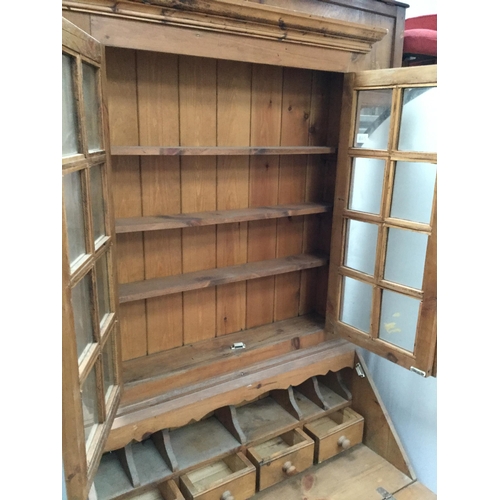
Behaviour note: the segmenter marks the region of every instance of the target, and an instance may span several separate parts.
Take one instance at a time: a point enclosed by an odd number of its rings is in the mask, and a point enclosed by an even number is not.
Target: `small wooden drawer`
[[[257,466],[258,486],[258,490],[260,491],[281,481],[289,476],[294,475],[307,469],[313,464],[314,452],[314,441],[300,429],[294,429],[257,445],[247,448],[247,454],[251,462]]]
[[[362,442],[364,420],[362,416],[358,414],[350,408],[345,408],[313,421],[305,425],[304,429],[310,436],[314,438],[316,444],[315,455],[315,461],[319,463],[342,452],[342,451]]]
[[[169,480],[165,482],[158,485],[158,489],[161,493],[163,500],[185,500],[185,498],[180,491],[174,480]]]
[[[179,478],[181,491],[188,500],[246,500],[255,494],[256,486],[256,468],[242,453],[238,453],[213,462],[205,466],[183,475]]]

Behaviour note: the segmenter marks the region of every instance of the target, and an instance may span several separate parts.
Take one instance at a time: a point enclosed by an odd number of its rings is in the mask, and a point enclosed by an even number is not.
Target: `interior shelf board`
[[[116,233],[124,233],[193,227],[260,220],[282,218],[287,217],[320,214],[332,211],[332,204],[307,202],[287,205],[269,206],[241,209],[218,211],[212,211],[182,214],[126,218],[116,219]]]
[[[267,155],[328,154],[332,154],[336,152],[336,148],[332,147],[318,146],[288,146],[252,147],[244,146],[240,147],[226,146],[200,147],[190,146],[186,147],[174,146],[111,146],[111,155],[117,156],[124,155],[147,156],[209,156],[222,155],[226,156],[239,155]]]
[[[199,271],[171,276],[128,283],[119,285],[119,302],[123,303],[209,287],[292,272],[324,266],[328,263],[328,257],[324,255],[300,254],[286,257],[219,268]]]
[[[121,401],[122,406],[140,405],[142,401],[161,395],[164,391],[194,383],[204,378],[244,368],[258,361],[262,361],[300,349],[305,349],[326,340],[324,329],[324,318],[316,313],[275,322],[226,335],[182,346],[163,352],[126,361],[123,365],[124,392]],[[246,348],[239,350],[232,350],[231,345],[236,342],[243,342]]]

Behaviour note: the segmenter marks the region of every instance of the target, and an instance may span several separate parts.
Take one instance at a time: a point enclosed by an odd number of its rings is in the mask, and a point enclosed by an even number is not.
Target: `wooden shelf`
[[[116,220],[116,233],[125,233],[194,227],[261,220],[326,213],[332,211],[332,205],[327,203],[308,203],[260,207],[243,209],[203,212],[145,217],[122,218]]]
[[[123,362],[123,372],[124,388],[119,413],[150,406],[158,402],[158,398],[166,391],[196,383],[205,378],[245,368],[258,361],[263,361],[295,351],[313,346],[325,341],[324,318],[315,314],[311,314],[279,321],[226,335],[182,346],[166,351]],[[246,348],[239,350],[232,350],[231,345],[237,342],[243,342]]]
[[[306,146],[292,146],[288,147],[282,146],[258,147],[234,147],[230,146],[206,147],[154,146],[111,146],[111,155],[117,156],[122,155],[147,156],[223,156],[246,155],[250,156],[259,155],[307,155],[332,154],[336,152],[336,148],[332,147]]]
[[[220,268],[206,270],[123,284],[119,285],[119,302],[123,303],[209,287],[275,275],[324,266],[328,263],[328,257],[323,255],[301,254],[286,257]]]

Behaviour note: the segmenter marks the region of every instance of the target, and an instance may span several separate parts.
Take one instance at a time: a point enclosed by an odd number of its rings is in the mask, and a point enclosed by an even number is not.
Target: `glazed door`
[[[121,383],[118,360],[120,360],[114,268],[115,252],[109,186],[109,148],[101,85],[103,78],[102,73],[103,53],[99,42],[63,18],[62,41],[62,215],[63,337],[62,342],[63,459],[68,499],[83,500],[87,498],[120,399]]]
[[[337,172],[326,329],[424,376],[431,374],[436,346],[436,259],[437,234],[436,217],[437,141],[437,104],[436,66],[369,71],[346,75],[345,79]]]

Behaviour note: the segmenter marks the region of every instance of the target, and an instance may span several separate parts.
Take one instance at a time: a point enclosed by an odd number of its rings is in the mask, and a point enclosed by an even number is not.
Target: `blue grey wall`
[[[432,491],[437,494],[437,382],[435,377],[424,378],[379,356],[364,350],[360,350],[366,362],[381,398],[391,418],[419,481]]]

